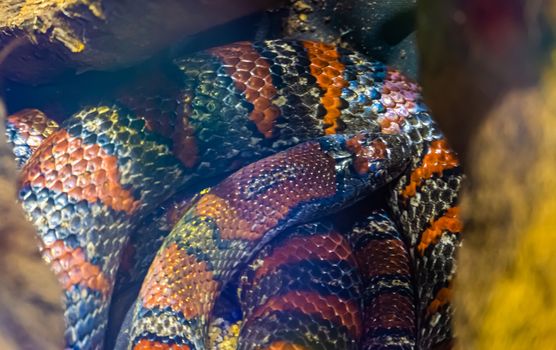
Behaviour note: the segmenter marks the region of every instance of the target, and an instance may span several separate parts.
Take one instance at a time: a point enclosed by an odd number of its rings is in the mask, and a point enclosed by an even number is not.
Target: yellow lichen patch
[[[52,31],[51,37],[54,39],[59,41],[65,45],[71,52],[76,53],[82,52],[85,48],[85,44],[78,38],[74,35],[69,33],[65,30],[56,26]]]
[[[58,24],[57,16],[63,14],[66,16],[72,13],[72,8],[78,5],[87,6],[91,14],[99,19],[105,19],[104,14],[102,9],[100,0],[27,0],[22,3],[17,14],[6,19],[7,27],[17,28],[24,27],[30,27],[35,31],[39,33],[49,33],[51,39],[61,42],[65,46],[73,53],[78,53],[84,51],[86,46],[79,34],[65,29]],[[2,5],[0,5],[0,11],[2,11]]]
[[[479,349],[550,349],[556,346],[556,283],[556,219],[554,215],[556,211],[556,198],[548,198],[543,203],[539,203],[539,211],[537,215],[532,221],[533,225],[525,230],[515,258],[507,272],[494,283],[482,326],[479,338]]]
[[[12,25],[18,25],[32,18],[36,17],[38,13],[53,13],[44,10],[50,9],[53,10],[59,10],[61,11],[69,8],[74,5],[81,4],[86,5],[93,15],[99,18],[105,18],[99,0],[26,0],[22,5],[17,16],[11,17],[9,24]]]
[[[544,78],[538,86],[510,96],[514,104],[510,104],[513,108],[503,109],[499,118],[505,122],[519,125],[517,134],[518,144],[511,143],[518,151],[500,157],[517,165],[513,172],[497,173],[502,177],[514,177],[513,187],[498,186],[499,196],[488,195],[484,201],[494,211],[504,208],[507,213],[504,217],[510,222],[491,223],[491,226],[478,226],[483,232],[470,232],[470,234],[481,233],[484,237],[481,245],[468,246],[464,243],[463,257],[469,258],[461,262],[463,267],[473,259],[481,257],[477,250],[489,248],[479,270],[475,265],[471,272],[460,270],[468,279],[460,279],[458,287],[470,297],[461,306],[465,309],[474,311],[466,315],[473,333],[468,332],[462,348],[487,349],[554,349],[556,345],[556,217],[556,197],[553,192],[556,185],[556,62],[555,58],[550,68],[543,73]],[[472,207],[480,202],[481,191],[469,205],[470,220],[485,210],[478,212]],[[467,306],[473,299],[479,307],[480,313]],[[489,282],[479,286],[473,281],[481,278]],[[502,137],[506,136],[502,128],[492,128]],[[514,116],[510,113],[517,108],[522,108]],[[481,182],[487,175],[472,179]],[[501,224],[505,227],[502,233],[497,228]],[[476,252],[464,250],[472,247]],[[471,335],[473,344],[467,340]],[[512,193],[520,194],[512,197]],[[505,250],[510,252],[501,254]]]

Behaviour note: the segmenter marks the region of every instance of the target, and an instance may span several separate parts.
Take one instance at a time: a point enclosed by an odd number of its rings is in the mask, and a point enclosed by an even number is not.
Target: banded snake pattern
[[[120,276],[146,277],[119,336],[117,348],[142,349],[202,349],[219,345],[208,345],[219,297],[229,284],[236,285],[242,325],[236,332],[237,349],[426,349],[451,339],[449,299],[461,224],[458,217],[457,197],[462,177],[458,161],[422,103],[418,86],[396,71],[353,51],[322,43],[303,41],[274,40],[234,43],[175,59],[169,78],[177,88],[157,91],[156,87],[142,87],[94,106],[86,106],[59,126],[38,111],[27,110],[8,117],[7,134],[21,165],[20,200],[31,221],[36,225],[44,258],[50,263],[65,290],[66,346],[73,349],[102,349],[112,293],[123,285]],[[222,182],[191,197],[172,221],[165,211],[153,226],[176,226],[144,233],[152,225],[140,223],[174,195],[204,180],[227,176]],[[370,196],[383,202],[347,230],[337,228],[335,220]],[[131,243],[135,252],[150,246],[153,252],[130,258],[139,262],[123,264]]]

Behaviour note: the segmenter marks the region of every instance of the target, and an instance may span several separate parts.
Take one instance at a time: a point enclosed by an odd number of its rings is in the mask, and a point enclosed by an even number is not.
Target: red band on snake
[[[102,347],[109,303],[122,251],[139,222],[178,190],[193,186],[198,178],[214,178],[241,169],[191,203],[180,221],[168,236],[151,267],[123,338],[129,346],[203,349],[208,342],[207,328],[216,299],[224,285],[235,278],[276,235],[350,205],[386,186],[387,213],[411,254],[401,254],[401,245],[391,238],[364,248],[380,261],[396,261],[401,257],[413,256],[407,264],[396,267],[386,264],[383,273],[363,271],[359,278],[371,284],[385,274],[406,276],[408,263],[415,282],[414,299],[388,291],[370,292],[371,303],[364,310],[362,343],[386,342],[380,330],[396,328],[398,343],[425,349],[450,338],[450,305],[447,298],[461,226],[457,216],[457,194],[462,177],[456,158],[420,100],[418,87],[399,73],[352,51],[318,43],[275,40],[265,42],[232,44],[176,59],[173,64],[179,79],[174,90],[166,88],[147,101],[178,99],[171,114],[164,110],[142,113],[136,99],[119,99],[129,106],[110,104],[84,108],[62,124],[59,130],[45,133],[46,139],[36,148],[16,131],[25,129],[15,116],[8,121],[8,133],[14,148],[33,154],[22,172],[21,200],[45,247],[63,246],[61,252],[53,257],[50,247],[45,254],[66,262],[57,271],[66,289],[67,346],[77,349]],[[340,324],[353,330],[346,318],[330,318],[326,310],[350,310],[354,301],[335,294],[321,298],[323,317],[310,317],[318,293],[292,290],[290,295],[304,295],[310,303],[300,307],[291,298],[275,297],[276,304],[265,324],[251,321],[252,333],[239,348],[249,349],[270,326],[283,327],[285,319],[297,319],[297,323],[340,319]],[[283,339],[266,343],[266,348],[309,348],[304,339]],[[268,281],[282,264],[271,258],[259,278]],[[338,336],[348,349],[357,344],[359,335],[352,342],[350,332]],[[415,310],[415,323],[396,318],[393,306],[405,316]],[[378,253],[376,247],[383,245],[395,250],[387,259]],[[312,251],[282,263],[311,260]],[[349,258],[341,253],[344,268],[349,270]],[[99,279],[93,283],[88,280],[98,271]],[[324,262],[337,254],[323,254]],[[342,132],[344,136],[319,136]]]

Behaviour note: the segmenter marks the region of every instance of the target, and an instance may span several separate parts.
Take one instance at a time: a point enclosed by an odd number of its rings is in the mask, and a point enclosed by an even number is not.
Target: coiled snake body
[[[243,323],[239,336],[239,349],[356,349],[425,348],[450,339],[450,284],[461,227],[456,204],[461,175],[458,162],[420,99],[418,87],[399,73],[358,53],[321,43],[275,40],[255,43],[242,42],[219,47],[175,60],[179,89],[165,97],[175,102],[167,114],[162,107],[146,109],[129,98],[82,109],[58,127],[37,113],[23,112],[8,118],[8,134],[22,165],[20,198],[41,239],[41,250],[65,289],[67,333],[67,346],[74,349],[97,349],[102,347],[108,310],[123,249],[142,218],[179,190],[189,187],[197,180],[239,170],[194,198],[155,256],[120,338],[119,346],[137,349],[203,349],[208,346],[208,327],[216,300],[226,283],[239,280]],[[318,220],[375,193],[385,187],[387,208],[372,212],[366,221],[355,225],[349,234],[342,234],[330,223]]]

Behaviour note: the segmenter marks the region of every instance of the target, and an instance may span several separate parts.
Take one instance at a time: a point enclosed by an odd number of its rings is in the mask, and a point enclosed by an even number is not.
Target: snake
[[[240,285],[235,293],[242,311],[241,326],[233,326],[238,349],[427,349],[452,340],[450,299],[462,224],[459,218],[458,194],[463,178],[460,163],[423,102],[419,86],[394,69],[349,49],[320,42],[276,39],[258,42],[236,42],[175,58],[158,83],[138,86],[123,95],[84,107],[58,125],[38,110],[25,110],[6,118],[7,135],[20,166],[19,197],[23,208],[37,229],[43,258],[50,264],[64,290],[67,349],[103,349],[111,299],[121,271],[124,252],[137,233],[150,226],[142,221],[182,190],[193,189],[203,180],[218,179],[213,186],[199,191],[180,208],[178,216],[164,233],[149,233],[158,239],[141,276],[145,278],[118,337],[117,349],[206,349],[217,302],[231,282]],[[335,227],[334,218],[345,217],[367,198],[382,198],[382,208],[375,209],[344,231]]]

